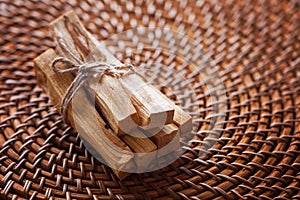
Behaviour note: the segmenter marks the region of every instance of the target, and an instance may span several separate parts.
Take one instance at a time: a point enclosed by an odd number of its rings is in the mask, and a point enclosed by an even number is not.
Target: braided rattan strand
[[[152,199],[278,199],[300,199],[300,121],[300,58],[300,5],[298,1],[273,1],[269,0],[249,1],[236,0],[224,1],[159,1],[137,1],[133,3],[124,1],[36,1],[13,1],[5,0],[0,2],[0,75],[0,177],[1,199]],[[207,101],[208,97],[205,84],[194,79],[190,80],[204,94],[193,97],[201,111],[193,116],[199,128],[187,153],[170,166],[158,171],[139,175],[133,175],[121,182],[114,175],[111,170],[97,161],[86,151],[76,133],[64,124],[44,93],[36,84],[32,59],[54,44],[50,37],[47,26],[49,22],[70,9],[74,9],[81,18],[86,27],[102,41],[113,34],[140,26],[154,26],[183,31],[201,45],[206,53],[212,56],[226,89],[226,116],[220,137],[206,155],[198,158],[199,150],[204,143],[203,139],[205,134],[214,134],[207,129],[210,121],[207,117],[211,111]],[[161,51],[142,49],[129,56],[125,54],[122,46],[112,46],[117,56],[124,61],[131,61],[135,66],[155,62],[162,62],[169,67],[162,74],[181,69],[188,75],[190,68],[183,64],[180,58]],[[176,94],[176,88],[169,87],[166,91],[169,96]],[[162,78],[153,76],[154,82],[159,83]],[[190,101],[185,99],[184,106],[189,107]],[[138,45],[131,41],[133,47]]]

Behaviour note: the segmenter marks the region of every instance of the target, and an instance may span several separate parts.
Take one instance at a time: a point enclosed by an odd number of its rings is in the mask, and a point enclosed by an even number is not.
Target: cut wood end
[[[178,127],[174,124],[167,124],[169,125],[165,125],[162,130],[163,130],[165,134],[170,135],[170,134],[174,134],[178,131]]]
[[[167,144],[158,150],[157,154],[157,158],[159,158],[166,155],[171,154],[176,151],[179,151],[181,149],[180,142],[180,136],[181,135],[177,134],[171,139],[172,140],[167,143],[169,144]]]
[[[151,113],[149,117],[147,118],[143,118],[141,117],[139,118],[140,122],[139,121],[140,127],[144,130],[148,130],[157,128],[162,129],[164,125],[170,124],[173,123],[174,110],[166,110],[168,111],[161,112]],[[143,116],[145,117],[145,115]]]
[[[142,78],[136,74],[131,74],[124,76],[119,79],[122,85],[126,90],[130,96],[132,103],[136,109],[138,114],[140,118],[140,126],[148,126],[147,129],[152,128],[159,127],[162,125],[172,123],[174,114],[174,103],[166,97],[156,88],[144,82]]]
[[[56,74],[52,71],[50,67],[51,62],[58,56],[52,48],[47,50],[41,54],[33,60],[37,78],[38,83],[42,86],[45,87],[45,85],[48,80],[47,76],[48,77]],[[46,90],[47,92],[47,88],[43,88]]]
[[[181,133],[184,133],[191,132],[193,127],[192,126],[192,118],[189,114],[182,110],[179,106],[175,105],[174,119],[173,119],[175,124],[179,127]]]
[[[36,69],[38,69],[38,65],[41,66],[46,66],[42,64],[44,64],[50,60],[52,60],[56,58],[57,56],[55,52],[51,47],[50,49],[48,49],[33,60],[35,68]]]
[[[124,180],[126,178],[130,175],[130,173],[118,170],[114,169],[112,169],[114,173],[120,180]]]
[[[178,127],[176,125],[172,124],[170,124],[163,126],[163,127],[158,133],[151,137],[151,140],[157,145],[158,149],[162,148],[163,147],[169,143],[171,141],[172,141],[177,134],[178,132]],[[179,137],[178,140],[176,141],[179,145]]]
[[[49,96],[51,101],[58,111],[60,111],[61,100],[67,88],[70,84],[72,82],[72,78],[70,75],[66,75],[58,74],[53,71],[50,66],[52,62],[57,56],[54,50],[53,49],[49,49],[43,53],[35,59],[34,60],[34,64],[36,72],[37,79],[42,88],[46,91]]]
[[[174,112],[174,108],[167,107],[169,108],[165,108],[165,112],[158,112],[156,113],[154,112],[150,119],[151,119],[150,124],[153,121],[159,121],[163,124],[165,125],[166,124],[171,124],[173,121]]]
[[[65,17],[77,18],[79,22],[79,19],[75,12],[73,11],[75,10],[71,10],[69,11],[68,11],[64,14],[55,19],[49,23],[50,28],[51,27],[56,25],[54,24],[60,23],[62,20],[63,22]]]
[[[119,127],[119,131],[118,129],[119,135],[122,135],[130,133],[132,130],[137,129],[137,125],[139,121],[138,115],[135,113],[130,114],[132,115],[127,116],[127,117],[120,120],[119,121],[118,123]]]
[[[145,135],[140,131],[137,128],[135,131],[131,133],[133,135],[126,135],[122,136],[123,141],[135,152],[134,156],[134,160],[136,164],[137,168],[137,172],[144,172],[149,166],[151,162],[155,159],[157,154],[156,154],[157,146]]]

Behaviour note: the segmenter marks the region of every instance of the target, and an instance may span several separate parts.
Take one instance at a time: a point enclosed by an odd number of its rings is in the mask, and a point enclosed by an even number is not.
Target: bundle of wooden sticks
[[[74,109],[72,104],[67,104],[65,108],[65,121],[78,131],[81,137],[98,153],[113,170],[120,179],[124,178],[128,174],[121,172],[129,168],[134,168],[138,171],[143,171],[143,168],[155,160],[179,149],[180,147],[179,137],[183,137],[191,132],[192,128],[192,118],[156,88],[146,83],[141,76],[136,73],[129,67],[124,67],[124,69],[113,68],[117,71],[117,75],[108,70],[102,73],[103,76],[95,83],[82,83],[83,89],[76,90],[76,98],[80,99],[77,106],[82,109]],[[71,11],[52,22],[50,26],[58,46],[57,50],[58,56],[53,49],[49,49],[34,60],[37,74],[37,78],[39,83],[49,95],[50,99],[59,112],[61,111],[62,103],[70,86],[78,74],[71,70],[67,73],[59,73],[53,69],[53,62],[59,56],[68,59],[68,62],[58,61],[55,65],[60,71],[74,67],[83,68],[87,65],[83,63],[107,63],[107,66],[125,66],[105,49],[101,47],[100,43],[85,29],[74,12]],[[156,151],[166,146],[169,146],[162,151]],[[91,118],[91,113],[94,113],[93,118]],[[90,100],[94,97],[94,103]],[[151,154],[148,152],[158,152]],[[105,73],[108,71],[112,73]]]

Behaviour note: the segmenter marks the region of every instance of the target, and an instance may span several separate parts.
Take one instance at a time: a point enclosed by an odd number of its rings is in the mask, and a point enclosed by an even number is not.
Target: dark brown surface
[[[296,1],[208,1],[191,2],[155,1],[154,11],[149,3],[138,2],[133,4],[122,1],[105,1],[96,3],[92,1],[72,2],[11,1],[0,1],[0,75],[0,177],[1,199],[52,199],[140,199],[144,198],[179,199],[300,199],[300,94],[300,4]],[[101,40],[105,39],[112,34],[133,28],[137,24],[145,26],[153,23],[158,26],[179,30],[183,28],[189,35],[202,45],[206,53],[211,55],[217,66],[226,90],[226,119],[220,123],[226,124],[219,130],[209,130],[211,104],[207,100],[209,95],[200,80],[198,87],[202,94],[195,97],[199,111],[193,115],[194,120],[200,127],[188,152],[172,165],[156,172],[134,175],[123,181],[118,181],[110,169],[98,162],[86,151],[76,133],[64,125],[43,91],[36,83],[32,60],[49,47],[54,47],[54,42],[50,39],[47,26],[49,22],[72,8],[81,18],[85,26]],[[152,54],[148,59],[145,51],[137,51],[131,57],[119,56],[124,60],[129,59],[135,65],[156,61],[171,66],[173,62],[179,66],[183,65],[180,58],[169,55],[162,51],[148,51]],[[217,135],[218,131],[222,133],[219,139],[209,139],[217,141],[205,156],[197,156],[207,141],[203,141],[204,135]],[[173,97],[176,90],[171,88],[169,95]],[[184,101],[185,108],[190,106],[190,101]]]

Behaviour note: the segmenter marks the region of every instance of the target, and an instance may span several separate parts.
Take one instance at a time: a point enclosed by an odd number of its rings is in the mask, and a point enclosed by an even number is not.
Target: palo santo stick
[[[54,34],[55,39],[58,45],[58,50],[61,55],[79,64],[76,60],[73,55],[83,62],[91,62],[100,61],[112,64],[121,65],[122,63],[112,56],[108,51],[101,47],[99,43],[83,26],[76,14],[72,11],[51,22],[50,27]],[[124,133],[136,128],[138,120],[138,117],[135,109],[132,104],[128,95],[119,82],[117,78],[106,76],[104,77],[99,84],[91,84],[91,89],[95,91],[95,105],[100,108],[103,114],[111,127],[117,135],[124,135]],[[67,52],[65,48],[69,50]]]
[[[180,154],[182,151],[180,143],[177,141],[180,141],[180,136],[178,133],[175,137],[167,146],[163,147],[157,151],[157,159],[161,159],[159,158],[164,157],[168,155],[169,155],[169,159],[170,158],[180,155]]]
[[[179,106],[175,105],[174,121],[174,125],[175,124],[179,127],[180,135],[184,138],[188,136],[191,133],[192,129],[192,117],[180,108]]]
[[[157,133],[153,136],[150,138],[154,141],[158,148],[162,148],[163,147],[171,141],[177,133],[178,131],[178,127],[176,125],[172,124],[167,124],[169,125],[164,125],[162,129]]]
[[[140,128],[146,136],[148,136],[154,143],[157,147],[158,151],[157,152],[157,158],[159,158],[175,151],[178,151],[180,148],[180,136],[178,127],[173,123],[174,124],[169,124],[165,125],[161,128],[157,128],[147,129]]]
[[[146,129],[157,128],[162,128],[163,125],[172,123],[174,114],[174,103],[165,96],[159,90],[152,86],[145,83],[143,79],[139,76],[135,74],[130,74],[120,78],[120,81],[127,92],[131,94],[131,98],[132,102],[136,109],[140,118],[140,122],[142,127]]]
[[[157,156],[158,158],[177,150],[180,149],[180,134],[178,134],[178,128],[176,125],[172,124],[167,124],[169,125],[164,125],[162,129],[158,131],[155,135],[151,137],[151,140],[156,144],[158,149]]]
[[[121,136],[123,140],[136,154],[135,155],[135,159],[134,159],[137,166],[137,172],[144,172],[153,160],[157,159],[156,158],[156,153],[152,153],[157,150],[157,146],[139,130],[135,129],[130,135],[127,135]]]
[[[131,131],[136,129],[138,121],[139,120],[135,110],[131,103],[130,99],[125,91],[120,84],[117,79],[110,76],[103,76],[100,83],[94,81],[89,83],[90,88],[89,93],[91,94],[95,91],[95,106],[100,109],[106,118],[109,123],[111,128],[119,135],[124,135],[124,133],[128,133]]]
[[[82,138],[90,144],[103,158],[111,167],[118,170],[114,170],[116,174],[120,179],[124,178],[123,175],[122,170],[131,169],[135,167],[135,165],[132,160],[134,155],[130,148],[109,129],[105,128],[105,123],[96,111],[93,105],[91,104],[83,90],[78,90],[76,95],[79,99],[77,107],[83,109],[72,109],[71,104],[67,107],[67,120],[71,125],[71,126],[76,128]],[[38,81],[42,87],[46,90],[52,102],[58,111],[60,109],[61,101],[64,96],[67,89],[73,80],[72,74],[61,74],[53,72],[50,67],[51,63],[57,56],[52,48],[51,48],[34,60]],[[96,118],[91,118],[91,113],[95,113]],[[111,145],[113,144],[119,148],[115,148]],[[76,124],[74,118],[77,117]],[[100,126],[101,130],[98,130]]]

